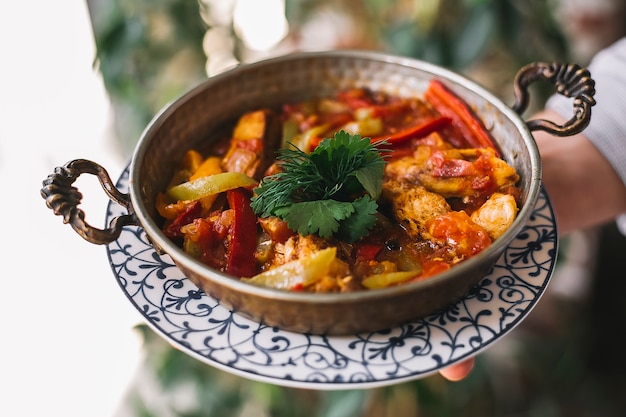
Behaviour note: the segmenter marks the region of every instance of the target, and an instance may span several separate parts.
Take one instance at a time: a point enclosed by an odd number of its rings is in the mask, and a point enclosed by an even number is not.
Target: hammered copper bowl
[[[90,161],[76,160],[56,169],[44,182],[42,193],[48,205],[86,239],[92,243],[107,244],[118,238],[122,226],[140,225],[158,253],[167,253],[191,281],[226,307],[254,320],[287,330],[303,333],[335,335],[380,330],[423,317],[447,306],[469,291],[490,269],[516,235],[523,229],[533,209],[541,188],[541,162],[531,131],[541,128],[561,137],[579,132],[588,124],[595,86],[586,70],[575,65],[533,63],[520,70],[514,84],[516,103],[510,108],[482,87],[459,75],[437,66],[416,60],[379,53],[351,51],[313,53],[299,53],[241,66],[209,79],[164,108],[145,129],[132,157],[129,195],[123,194],[116,190],[104,168]],[[363,86],[400,95],[421,95],[432,78],[440,79],[467,102],[478,114],[495,139],[504,158],[516,168],[521,178],[522,202],[517,218],[508,231],[483,252],[443,273],[426,280],[383,289],[340,294],[332,293],[323,294],[285,291],[251,285],[208,267],[188,255],[164,236],[160,229],[162,222],[155,209],[155,196],[166,187],[176,165],[185,151],[191,148],[203,148],[232,127],[237,117],[245,112],[262,107],[278,107],[285,103],[332,95],[343,89]],[[82,196],[71,184],[83,172],[99,176],[108,195],[127,208],[128,214],[117,218],[104,231],[84,223],[84,214],[77,206]],[[539,79],[553,82],[557,91],[574,98],[572,119],[562,127],[545,120],[524,121],[520,116],[528,104],[527,85]]]

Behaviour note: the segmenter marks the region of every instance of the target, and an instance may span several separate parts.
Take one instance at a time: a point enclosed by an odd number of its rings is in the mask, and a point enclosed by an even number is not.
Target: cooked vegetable
[[[250,278],[242,278],[245,282],[280,289],[291,289],[295,287],[300,288],[308,287],[327,274],[336,255],[336,248],[332,247],[318,251],[312,254],[290,262],[269,270]]]
[[[450,124],[451,120],[447,117],[438,117],[425,122],[421,122],[387,136],[382,136],[371,140],[374,142],[381,140],[385,140],[389,143],[396,145],[400,144],[412,139],[419,139],[425,137],[434,132],[437,131]]]
[[[194,172],[189,178],[190,181],[205,177],[222,173],[223,171],[221,167],[221,159],[218,157],[210,157],[202,161],[197,167]]]
[[[462,136],[467,142],[464,147],[479,148],[490,148],[495,150],[497,157],[501,156],[490,135],[484,127],[481,121],[476,117],[474,113],[465,102],[440,81],[433,79],[425,93],[425,97],[437,110],[442,115],[451,119],[451,123],[459,130]]]
[[[360,88],[340,92],[335,96],[282,105],[281,110],[259,109],[241,115],[228,138],[213,143],[206,156],[191,148],[184,154],[165,191],[158,193],[154,206],[164,218],[163,231],[189,254],[211,267],[256,285],[295,291],[320,292],[344,292],[385,288],[437,275],[480,253],[509,228],[517,216],[519,193],[517,170],[501,159],[489,133],[464,101],[437,80],[433,80],[423,98],[406,98]]]
[[[250,187],[257,185],[257,181],[247,175],[236,172],[226,172],[218,174],[203,177],[177,185],[167,190],[167,194],[174,199],[183,200],[196,200],[206,196],[216,194],[240,187]]]
[[[375,222],[375,216],[378,206],[375,200],[380,196],[384,171],[384,160],[381,153],[386,142],[371,143],[369,138],[362,138],[358,135],[351,135],[344,131],[335,133],[334,138],[323,140],[310,155],[297,148],[282,149],[277,158],[280,172],[264,178],[255,190],[256,195],[252,199],[252,209],[262,217],[277,216],[286,221],[291,229],[302,235],[315,234],[325,238],[333,236],[352,242],[365,235]]]
[[[200,215],[202,208],[201,202],[194,201],[189,204],[184,205],[181,213],[164,229],[164,233],[171,238],[178,238],[183,236],[182,228],[186,225],[192,222],[196,218]]]
[[[267,109],[262,109],[242,114],[234,129],[229,148],[221,161],[223,170],[229,172],[238,172],[253,178],[259,178],[267,167],[273,160],[273,154],[280,144],[282,128],[275,113]]]
[[[401,283],[405,282],[417,276],[421,273],[421,270],[417,270],[413,271],[400,271],[377,274],[366,277],[362,282],[363,286],[369,289],[377,289],[384,288]]]
[[[227,191],[227,198],[229,206],[234,212],[234,217],[232,225],[231,239],[228,247],[226,272],[235,276],[250,276],[256,273],[256,262],[254,255],[257,245],[256,237],[257,229],[257,222],[256,217],[250,206],[250,192],[242,188],[232,189]]]

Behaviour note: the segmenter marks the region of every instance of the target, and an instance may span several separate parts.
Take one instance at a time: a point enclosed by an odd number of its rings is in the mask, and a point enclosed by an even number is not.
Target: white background
[[[142,320],[118,287],[108,263],[105,247],[87,243],[48,208],[40,194],[42,182],[56,167],[76,158],[92,159],[105,167],[113,179],[117,179],[130,156],[119,154],[110,133],[110,109],[100,77],[92,67],[95,48],[86,5],[84,1],[5,1],[0,3],[0,184],[2,188],[0,207],[0,269],[0,416],[108,417],[114,414],[129,383],[141,353],[140,340],[132,327]],[[76,182],[84,196],[83,207],[91,224],[102,228],[107,201],[94,176]]]

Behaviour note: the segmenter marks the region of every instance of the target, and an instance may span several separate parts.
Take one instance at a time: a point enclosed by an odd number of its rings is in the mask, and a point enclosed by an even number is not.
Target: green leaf
[[[384,141],[372,144],[369,138],[362,138],[358,134],[352,135],[344,131],[339,131],[331,138],[324,139],[312,153],[308,154],[294,146],[281,149],[277,157],[281,172],[263,179],[255,190],[251,206],[255,213],[264,217],[277,216],[288,223],[289,228],[302,235],[316,234],[327,239],[338,232],[342,222],[358,211],[360,215],[368,218],[351,219],[347,224],[347,230],[341,234],[352,241],[364,236],[375,221],[376,205],[375,200],[381,194],[385,162],[382,156]],[[364,195],[368,195],[368,200],[361,200]]]
[[[333,200],[318,200],[318,201],[295,203],[289,206],[279,208],[275,210],[276,215],[286,221],[291,229],[302,235],[316,234],[325,238],[330,237],[339,230],[340,221],[346,219],[355,212],[355,208],[353,204],[349,202],[341,202]]]
[[[383,177],[384,173],[384,162],[380,161],[382,163],[366,166],[355,171],[355,175],[358,180],[365,190],[373,199],[377,199],[379,197],[382,190]]]
[[[356,200],[352,204],[355,210],[351,215],[344,220],[340,222],[340,227],[336,234],[341,239],[351,243],[357,241],[375,225],[376,221],[376,213],[379,205],[367,195]]]
[[[259,186],[254,189],[254,195],[251,200],[251,207],[255,213],[263,217],[268,217],[273,215],[276,208],[289,205],[293,203],[292,193],[294,192],[293,181],[289,181],[285,172],[263,178]]]

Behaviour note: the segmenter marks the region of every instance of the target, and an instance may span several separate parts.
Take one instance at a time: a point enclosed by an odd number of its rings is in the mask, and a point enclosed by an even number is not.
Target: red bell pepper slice
[[[308,147],[308,151],[309,153],[314,151],[324,138],[318,136],[314,136],[310,138]]]
[[[187,253],[199,259],[204,263],[213,268],[218,269],[224,268],[225,264],[224,250],[219,232],[216,228],[217,223],[213,222],[206,218],[196,218],[193,223],[194,227],[186,233],[185,238],[186,239],[184,248]]]
[[[232,226],[231,233],[232,233],[227,257],[226,272],[237,277],[253,277],[256,273],[256,260],[254,255],[257,244],[257,219],[250,205],[250,191],[243,188],[239,188],[227,191],[227,199],[230,207],[234,212],[234,220]]]
[[[398,145],[415,138],[418,139],[426,136],[445,127],[451,123],[451,119],[445,115],[441,117],[433,118],[424,123],[419,123],[387,136],[380,136],[372,139],[372,143],[378,142],[382,140],[387,140],[388,143]]]
[[[356,246],[356,256],[357,260],[362,261],[370,261],[374,260],[377,254],[382,250],[383,246],[382,244],[370,244],[364,243]]]
[[[433,78],[430,83],[424,95],[427,101],[443,116],[450,118],[453,124],[461,133],[467,141],[469,146],[476,148],[491,148],[495,150],[496,156],[500,157],[500,153],[490,135],[483,125],[481,121],[463,99],[462,99],[440,81]]]
[[[183,212],[176,217],[163,231],[166,236],[171,239],[176,238],[183,238],[183,233],[181,232],[181,228],[186,225],[193,222],[196,217],[200,216],[202,210],[202,206],[200,202],[196,200],[188,205]]]

